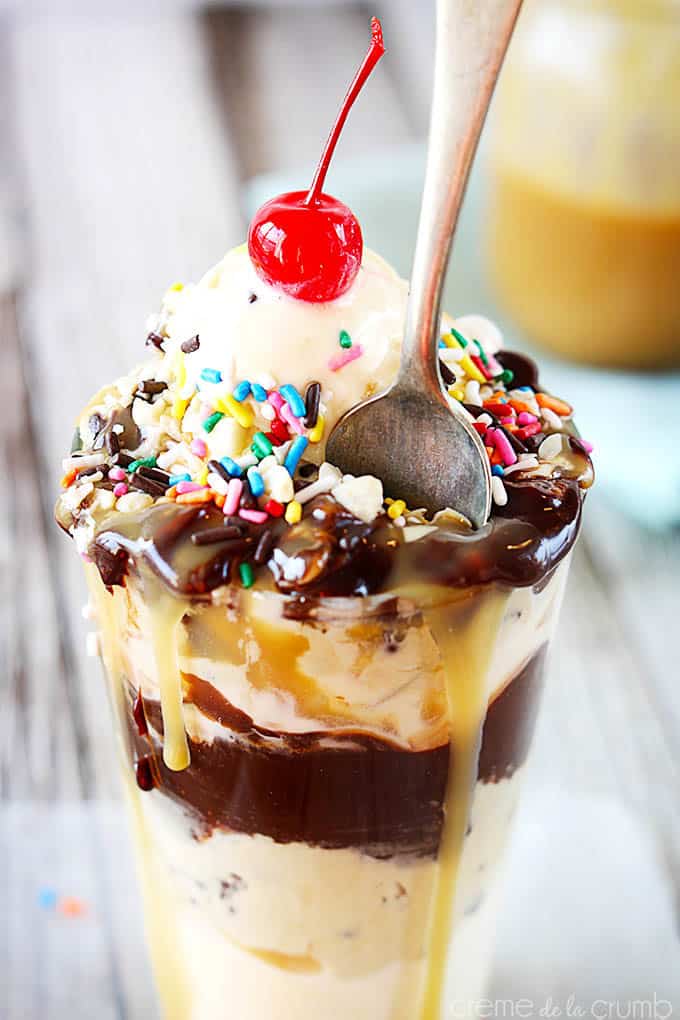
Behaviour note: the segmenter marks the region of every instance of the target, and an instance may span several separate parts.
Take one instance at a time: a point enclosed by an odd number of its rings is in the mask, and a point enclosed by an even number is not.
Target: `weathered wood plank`
[[[680,821],[677,816],[677,792],[680,787],[680,760],[677,749],[678,731],[663,699],[656,694],[660,672],[672,658],[672,630],[667,626],[656,638],[665,652],[657,664],[647,654],[643,643],[616,601],[609,578],[600,565],[605,553],[629,526],[615,510],[600,508],[593,498],[586,509],[591,515],[576,557],[557,638],[544,710],[540,722],[536,750],[536,776],[572,794],[603,794],[635,813],[657,843],[660,859],[675,890],[676,898],[680,897]],[[664,539],[647,539],[657,553],[665,544]],[[606,513],[607,536],[600,530],[604,523],[601,514]],[[628,538],[643,541],[635,528]],[[670,575],[677,566],[671,560],[666,568]],[[647,626],[656,627],[652,617],[647,617]],[[637,598],[645,598],[638,587]]]
[[[85,789],[85,772],[79,755],[84,746],[83,719],[78,692],[70,681],[70,648],[60,629],[53,566],[49,552],[51,524],[45,517],[41,496],[31,410],[31,366],[21,346],[16,311],[21,259],[19,166],[11,156],[15,139],[15,115],[7,32],[0,32],[0,130],[3,144],[0,150],[0,376],[6,412],[0,439],[0,473],[7,482],[0,493],[0,678],[3,709],[0,715],[0,796],[53,797],[58,789],[64,796],[77,796]]]
[[[14,636],[9,654],[41,679],[31,682],[31,704],[15,700],[15,715],[3,717],[18,753],[12,760],[29,775],[48,776],[42,788],[7,773],[7,788],[14,798],[117,792],[113,744],[99,667],[85,658],[78,612],[83,593],[77,556],[50,520],[60,460],[69,443],[72,418],[89,393],[142,357],[146,315],[171,280],[198,275],[241,235],[237,188],[228,148],[221,139],[198,24],[189,16],[105,18],[83,15],[25,20],[14,25],[10,37],[18,144],[31,262],[24,268],[19,305],[20,346],[2,347],[3,379],[11,350],[14,393],[26,375],[35,452],[42,480],[42,504],[31,472],[32,491],[21,492],[22,540],[34,522],[24,511],[31,505],[41,527],[42,546],[29,547],[31,584],[21,616],[4,621]],[[29,832],[4,825],[8,906],[11,912],[10,948],[2,960],[3,982],[11,1017],[79,1015],[79,1003],[87,1002],[87,1016],[146,1018],[156,1013],[149,973],[138,935],[131,935],[138,915],[120,883],[121,868],[130,869],[126,846],[111,847],[115,826],[59,822],[56,812],[38,859],[24,848]],[[62,932],[63,922],[37,927],[27,919],[26,899],[42,874],[68,888],[72,868],[82,873],[82,895],[97,904],[97,918]],[[79,747],[60,732],[60,717],[78,722]],[[77,772],[71,783],[53,765],[55,755]],[[40,644],[26,623],[36,617],[41,620]],[[49,667],[57,663],[68,689],[65,694]],[[23,443],[31,428],[23,423],[12,442]],[[3,565],[16,551],[3,545]]]
[[[105,17],[83,14],[18,20],[11,29],[11,45],[19,155],[23,176],[31,254],[19,309],[24,364],[30,365],[30,403],[42,476],[45,521],[49,518],[61,458],[68,447],[74,416],[89,394],[144,356],[145,319],[173,279],[198,276],[242,235],[236,181],[229,148],[220,137],[199,25],[190,15]],[[77,611],[84,598],[79,563],[69,543],[47,526],[64,646],[72,657],[68,664],[73,690],[80,691],[95,789],[110,792],[118,787],[111,771],[111,736],[98,668],[85,658]]]
[[[121,816],[122,806],[88,801],[45,804],[17,801],[0,806],[0,891],[3,907],[3,924],[0,928],[0,1013],[4,1020],[37,1020],[40,1016],[60,1020],[95,1017],[107,1020],[150,1020],[158,1014],[144,943],[126,827]],[[58,908],[41,902],[41,893],[77,898],[85,910],[82,916],[65,916]],[[121,955],[135,961],[134,975],[121,959]]]
[[[8,296],[0,301],[0,377],[11,400],[11,413],[7,415],[0,436],[0,473],[12,483],[3,485],[0,495],[0,602],[2,606],[0,638],[0,682],[3,687],[3,710],[0,714],[0,796],[50,798],[56,795],[75,796],[87,789],[81,757],[86,745],[83,716],[78,691],[71,682],[68,643],[63,640],[56,607],[56,586],[49,553],[48,532],[52,526],[43,513],[29,405],[26,371],[18,338],[14,299]]]
[[[593,502],[589,523],[593,565],[602,580],[609,602],[623,629],[638,649],[638,667],[645,676],[645,688],[648,698],[657,705],[659,717],[676,759],[680,764],[680,688],[678,684],[679,670],[675,654],[677,620],[680,613],[680,533],[677,529],[656,533],[639,527],[598,499]]]

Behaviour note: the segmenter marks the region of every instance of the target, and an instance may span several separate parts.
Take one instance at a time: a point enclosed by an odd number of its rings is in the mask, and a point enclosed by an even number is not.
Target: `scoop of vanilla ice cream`
[[[296,300],[264,283],[256,274],[244,245],[231,251],[196,284],[170,290],[163,301],[163,327],[167,335],[166,352],[170,357],[186,340],[198,334],[201,346],[185,357],[188,390],[198,384],[203,368],[221,371],[223,384],[234,385],[241,381],[260,382],[266,387],[292,383],[303,395],[306,385],[314,379],[321,384],[327,435],[343,412],[392,383],[398,371],[408,286],[382,258],[366,249],[360,269],[351,289],[333,302],[317,304]],[[348,352],[339,344],[342,330],[352,339],[352,351],[361,354],[338,368],[337,359]]]

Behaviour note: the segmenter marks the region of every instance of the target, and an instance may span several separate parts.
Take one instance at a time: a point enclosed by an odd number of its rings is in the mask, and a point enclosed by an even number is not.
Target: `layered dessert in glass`
[[[386,262],[364,247],[359,223],[347,207],[322,191],[325,172],[347,110],[383,49],[379,24],[374,20],[371,47],[352,85],[310,191],[280,196],[257,212],[246,245],[232,251],[196,285],[173,285],[149,327],[146,361],[93,396],[79,418],[55,513],[83,557],[119,741],[119,758],[137,852],[148,939],[165,1020],[302,1020],[437,1020],[453,1008],[457,1017],[472,1014],[484,988],[497,913],[497,869],[514,810],[541,693],[545,661],[592,472],[589,446],[576,435],[570,405],[541,388],[534,363],[504,349],[496,326],[479,316],[442,320],[438,352],[441,387],[482,438],[493,499],[491,518],[476,531],[453,504],[431,514],[384,489],[380,477],[345,475],[324,456],[328,436],[342,414],[394,382],[399,366],[408,288]]]
[[[449,393],[475,422],[492,461],[494,505],[490,521],[475,533],[452,508],[432,517],[383,493],[380,479],[345,477],[324,459],[324,440],[342,411],[389,384],[397,370],[407,288],[385,262],[368,251],[347,294],[329,303],[302,303],[261,282],[244,247],[232,252],[197,285],[170,288],[149,337],[149,359],[92,398],[80,418],[56,513],[84,558],[120,740],[120,758],[138,851],[150,945],[165,1017],[181,1019],[214,1017],[415,1018],[430,991],[438,1001],[472,1002],[479,997],[493,939],[496,866],[510,825],[541,690],[545,659],[592,470],[586,445],[574,435],[570,406],[541,390],[531,361],[502,349],[496,327],[478,316],[443,322],[440,360]]]

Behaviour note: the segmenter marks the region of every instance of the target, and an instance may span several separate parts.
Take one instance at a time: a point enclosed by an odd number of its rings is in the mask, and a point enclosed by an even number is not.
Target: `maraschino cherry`
[[[253,217],[248,236],[248,251],[259,277],[269,284],[300,300],[317,303],[332,301],[347,291],[355,278],[361,264],[363,241],[359,222],[349,208],[337,199],[322,192],[328,168],[341,132],[349,112],[364,84],[385,51],[381,25],[376,17],[371,22],[372,39],[366,55],[348,90],[335,123],[327,141],[309,191],[297,191],[282,194],[264,204]]]

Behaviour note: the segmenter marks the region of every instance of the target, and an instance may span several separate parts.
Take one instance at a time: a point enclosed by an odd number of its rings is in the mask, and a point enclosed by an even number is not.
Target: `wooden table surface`
[[[259,171],[313,163],[345,83],[366,43],[367,11],[360,6],[319,10],[214,9],[201,15],[175,4],[149,5],[147,14],[23,15],[16,9],[0,18],[0,381],[4,410],[0,441],[0,684],[0,913],[0,1017],[7,1018],[144,1018],[157,1016],[142,940],[135,884],[120,806],[100,667],[85,655],[79,558],[51,520],[56,484],[75,413],[90,393],[143,356],[144,323],[169,281],[195,278],[243,236],[242,183]],[[678,662],[680,535],[645,534],[594,495],[574,564],[534,754],[525,812],[493,985],[496,993],[596,996],[606,966],[608,994],[646,996],[680,972],[677,933],[680,899],[680,692]],[[400,143],[425,132],[430,37],[408,0],[386,1],[372,6],[383,14],[394,56],[374,77],[370,101],[357,106],[342,143],[345,157]],[[551,954],[526,931],[540,926],[534,899],[573,882],[571,941]],[[64,918],[38,901],[45,889],[79,897],[88,907],[83,918]],[[527,873],[534,862],[550,860],[550,881]],[[578,916],[603,936],[585,938]],[[540,847],[547,832],[563,844]],[[611,924],[615,904],[627,921]],[[549,915],[560,930],[565,918]]]

